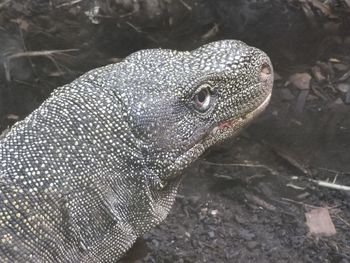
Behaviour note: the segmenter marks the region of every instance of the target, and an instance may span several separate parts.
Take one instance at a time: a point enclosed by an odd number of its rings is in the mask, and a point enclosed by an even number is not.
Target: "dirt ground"
[[[348,134],[350,127],[350,112],[342,113],[336,111],[332,117],[327,116],[330,112],[304,113],[298,118],[284,109],[293,108],[290,101],[284,101],[276,90],[271,104],[266,113],[242,135],[226,145],[218,147],[209,153],[187,172],[174,208],[165,222],[145,237],[149,252],[142,262],[340,262],[345,263],[350,261],[350,227],[349,192],[319,186],[310,180],[322,180],[344,185],[350,185],[349,143]],[[327,237],[311,236],[307,227],[305,213],[320,206],[328,209],[337,232],[335,236]],[[332,118],[339,118],[334,127],[330,127]],[[327,133],[327,129],[335,129],[333,136]]]
[[[135,50],[153,47],[168,47],[180,49],[190,49],[203,43],[225,38],[239,38],[266,51],[272,59],[276,75],[272,101],[265,113],[238,137],[213,149],[187,170],[173,209],[165,221],[141,239],[123,262],[319,262],[350,263],[350,191],[346,187],[350,186],[350,36],[349,10],[337,5],[331,7],[323,3],[349,1],[274,1],[237,1],[235,5],[227,1],[164,1],[175,4],[165,11],[170,25],[164,26],[165,17],[151,13],[141,16],[125,1],[109,1],[118,4],[100,7],[101,13],[93,14],[94,4],[102,1],[86,1],[79,6],[80,1],[50,1],[51,5],[31,6],[44,1],[25,1],[13,0],[0,4],[0,80],[0,131],[4,130],[36,108],[54,88],[70,81],[89,69],[117,61]],[[306,213],[325,207],[337,232],[329,236],[310,233]],[[148,9],[162,15],[166,6],[158,4],[156,12],[150,7],[155,1],[149,1]],[[192,17],[175,14],[191,12]],[[133,1],[135,6],[143,1]]]

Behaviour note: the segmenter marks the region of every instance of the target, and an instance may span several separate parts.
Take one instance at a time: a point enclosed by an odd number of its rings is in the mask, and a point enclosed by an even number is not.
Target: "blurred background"
[[[90,69],[119,61],[132,52],[147,48],[168,48],[182,50],[190,50],[206,43],[221,39],[238,39],[264,50],[271,58],[275,71],[275,85],[271,104],[263,115],[237,138],[212,150],[188,170],[173,211],[165,222],[144,237],[125,261],[132,262],[350,262],[350,9],[350,0],[112,0],[31,0],[1,0],[0,8],[0,131],[4,131],[23,118],[40,105],[56,87],[66,84]],[[316,222],[325,228],[313,230]]]

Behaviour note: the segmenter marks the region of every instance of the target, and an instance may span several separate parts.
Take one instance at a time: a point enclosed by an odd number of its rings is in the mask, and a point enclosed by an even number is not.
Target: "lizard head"
[[[135,136],[139,140],[141,150],[149,168],[156,172],[160,178],[166,178],[172,175],[176,175],[199,157],[209,147],[235,135],[247,124],[262,112],[270,100],[273,82],[273,70],[270,60],[266,54],[260,50],[235,40],[225,40],[208,44],[190,52],[184,52],[160,49],[140,51],[126,58],[122,64],[123,70],[128,76],[122,77],[133,83],[123,83],[121,93],[126,99],[128,108],[131,118],[130,122]]]

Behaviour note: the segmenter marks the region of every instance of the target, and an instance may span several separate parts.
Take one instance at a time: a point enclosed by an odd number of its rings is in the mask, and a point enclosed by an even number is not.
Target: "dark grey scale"
[[[262,51],[235,40],[226,40],[208,44],[190,52],[156,49],[136,52],[119,63],[92,70],[69,84],[59,88],[36,110],[24,120],[16,124],[0,141],[0,262],[114,262],[130,248],[136,239],[164,220],[173,204],[183,170],[196,160],[207,148],[235,135],[264,109],[269,101],[272,88],[273,72],[270,60]]]

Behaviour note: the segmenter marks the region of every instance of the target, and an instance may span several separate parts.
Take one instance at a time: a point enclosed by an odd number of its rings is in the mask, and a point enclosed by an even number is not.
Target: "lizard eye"
[[[193,99],[196,109],[201,111],[205,111],[209,109],[211,100],[211,95],[210,90],[206,87],[204,87],[196,93]]]

